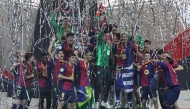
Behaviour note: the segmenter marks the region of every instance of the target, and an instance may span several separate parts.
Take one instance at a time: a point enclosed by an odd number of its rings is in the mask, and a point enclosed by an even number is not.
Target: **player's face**
[[[115,34],[117,33],[117,28],[113,28],[112,33]]]
[[[76,56],[71,56],[69,59],[69,60],[72,64],[76,64],[77,60],[76,61]]]
[[[92,53],[90,52],[89,51],[86,55],[87,60],[91,61],[92,59]]]
[[[127,36],[128,35],[121,35],[120,38],[121,42],[123,42],[123,43],[128,41]]]
[[[90,18],[87,18],[85,22],[86,27],[87,26],[90,26],[91,21]]]
[[[146,42],[145,44],[144,42],[144,48],[146,49],[150,49],[150,44]]]
[[[150,59],[150,54],[146,53],[145,55],[144,53],[144,57],[145,61],[149,61]]]
[[[46,56],[42,56],[41,59],[41,60],[43,63],[47,62],[47,54]]]
[[[71,45],[73,44],[73,36],[68,36],[67,39],[66,39],[68,44]]]
[[[58,60],[59,59],[63,59],[64,57],[63,51],[59,51],[57,55]]]
[[[69,26],[69,20],[68,19],[64,19],[63,22],[64,27],[65,26]]]
[[[109,33],[105,33],[102,38],[102,40],[106,42],[108,39],[109,41]]]

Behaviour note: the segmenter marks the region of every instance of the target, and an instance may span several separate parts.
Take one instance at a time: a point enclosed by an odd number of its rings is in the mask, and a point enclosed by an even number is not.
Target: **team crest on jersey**
[[[150,74],[149,73],[149,70],[145,70],[144,73],[146,75]]]
[[[107,55],[110,55],[110,50],[108,50],[107,53]]]
[[[62,68],[60,68],[60,72],[63,72],[65,70]]]

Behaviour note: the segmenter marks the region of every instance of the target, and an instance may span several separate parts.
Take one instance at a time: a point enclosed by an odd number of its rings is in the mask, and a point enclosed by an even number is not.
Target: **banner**
[[[189,56],[190,56],[190,26],[189,28],[185,30],[185,31],[178,35],[178,37],[176,37],[164,47],[164,51],[170,52],[171,56],[176,60],[179,61]]]

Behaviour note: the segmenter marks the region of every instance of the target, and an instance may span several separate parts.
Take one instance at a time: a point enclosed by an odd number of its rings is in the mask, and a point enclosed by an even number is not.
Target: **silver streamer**
[[[188,27],[190,23],[190,4],[189,0],[84,0],[84,6],[83,10],[80,10],[80,0],[69,0],[69,2],[65,0],[59,0],[63,2],[58,8],[65,3],[65,9],[69,6],[72,10],[70,16],[68,16],[72,27],[75,34],[74,43],[73,47],[81,51],[84,47],[83,42],[80,31],[82,27],[82,19],[88,15],[89,16],[96,2],[101,3],[105,6],[105,10],[108,23],[117,24],[120,32],[125,32],[133,36],[140,35],[145,39],[149,39],[152,41],[153,49],[160,48],[169,43],[174,38]],[[32,51],[39,49],[46,52],[43,48],[42,42],[46,39],[50,38],[51,34],[55,33],[53,28],[43,36],[41,29],[45,26],[51,27],[49,20],[51,13],[54,11],[53,6],[53,2],[56,0],[42,0],[44,6],[40,5],[40,0],[1,0],[0,3],[0,67],[0,80],[1,92],[6,90],[3,81],[5,81],[8,83],[6,87],[8,87],[8,85],[12,85],[12,82],[6,75],[3,79],[3,71],[9,69],[13,63],[15,55],[18,50],[30,51],[32,45]],[[40,27],[39,32],[40,32],[39,39],[34,42],[34,35],[35,23],[39,23]],[[8,108],[9,104],[8,100],[2,100],[1,98],[7,98],[3,97],[3,93],[0,93],[0,106]],[[99,27],[98,21],[97,21],[94,16],[91,20],[93,26]],[[35,88],[34,89],[36,97],[37,95],[37,80],[33,80],[32,84]],[[35,22],[38,8],[40,11],[40,22]],[[187,62],[186,58],[183,62],[184,67],[188,69]],[[58,15],[58,22],[61,18],[61,10],[59,10]],[[189,93],[189,86],[186,82],[187,89],[188,89],[187,93]],[[68,11],[63,13],[65,16],[70,12]],[[39,43],[41,43],[40,47],[36,47]],[[184,98],[189,101],[190,97]],[[173,44],[176,45],[177,43],[173,41]],[[78,13],[76,17],[74,13]]]

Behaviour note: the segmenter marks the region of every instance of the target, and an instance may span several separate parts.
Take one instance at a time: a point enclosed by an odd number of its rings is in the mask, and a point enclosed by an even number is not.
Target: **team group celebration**
[[[162,48],[158,48],[155,50],[151,50],[151,41],[148,39],[144,39],[140,36],[135,38],[124,31],[122,32],[118,32],[118,25],[108,23],[105,19],[101,19],[98,27],[91,26],[91,18],[87,16],[84,16],[82,25],[78,33],[75,33],[69,25],[70,21],[66,16],[62,20],[62,24],[58,24],[55,20],[59,8],[55,8],[49,20],[50,24],[56,32],[50,37],[50,41],[48,49],[40,55],[40,60],[36,61],[34,53],[21,50],[18,50],[15,55],[16,59],[10,70],[14,75],[13,92],[12,96],[15,102],[13,104],[11,109],[28,109],[31,103],[33,92],[31,87],[33,78],[37,79],[39,104],[37,104],[39,109],[117,109],[146,109],[151,104],[155,109],[159,109],[159,104],[162,109],[179,109],[179,106],[177,102],[180,94],[180,86],[176,72],[184,70],[181,64],[180,66],[171,56],[170,53]],[[105,13],[100,5],[97,16],[101,16]],[[76,34],[80,35],[80,40],[74,40]],[[74,45],[76,41],[81,47]]]

